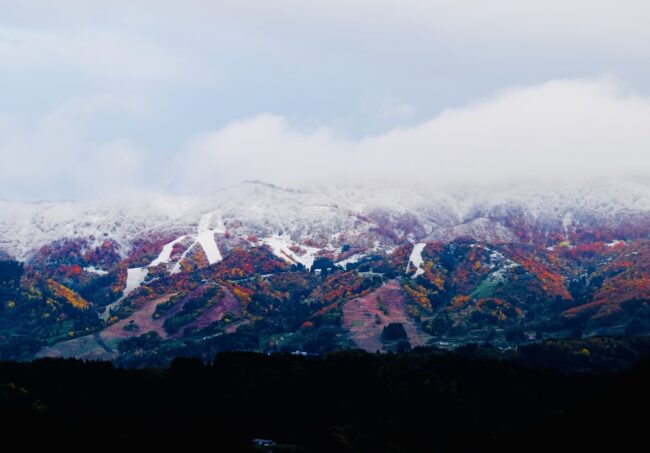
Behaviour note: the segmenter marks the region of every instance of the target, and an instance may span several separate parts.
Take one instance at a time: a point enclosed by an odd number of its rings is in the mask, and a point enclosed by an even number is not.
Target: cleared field
[[[117,357],[117,345],[124,339],[136,337],[148,332],[156,332],[162,338],[168,338],[169,336],[163,327],[165,320],[181,310],[183,305],[188,302],[190,298],[179,304],[157,319],[153,317],[157,306],[167,301],[177,293],[170,293],[161,297],[147,301],[144,305],[131,315],[107,327],[100,332],[85,336],[64,341],[43,349],[38,353],[36,357],[73,357],[91,360],[110,360]],[[223,319],[224,315],[229,312],[236,316],[241,316],[241,309],[238,301],[227,287],[222,287],[224,295],[219,302],[192,321],[181,328],[172,338],[182,337],[186,329],[204,328],[217,321]],[[238,327],[248,321],[244,320],[229,326],[226,332],[231,333]]]
[[[203,313],[191,322],[178,331],[173,337],[182,337],[187,329],[199,329],[204,328],[215,322],[220,321],[224,316],[228,312],[238,317],[241,316],[241,309],[238,301],[228,287],[222,286],[221,288],[225,295],[219,300],[219,302]]]
[[[170,299],[176,293],[171,293],[147,302],[137,311],[128,317],[117,322],[98,333],[69,340],[45,348],[37,353],[37,357],[75,357],[90,360],[109,360],[117,357],[117,345],[121,340],[154,331],[164,338],[168,336],[162,327],[164,319],[153,319],[153,315],[158,305]],[[137,329],[124,329],[132,322],[137,325]]]
[[[390,323],[402,323],[412,346],[422,346],[424,342],[421,333],[415,324],[406,313],[403,294],[399,284],[396,280],[391,280],[373,292],[365,296],[350,300],[343,305],[343,312],[344,316],[343,325],[350,333],[351,340],[360,348],[372,352],[385,350],[381,339],[383,328]]]

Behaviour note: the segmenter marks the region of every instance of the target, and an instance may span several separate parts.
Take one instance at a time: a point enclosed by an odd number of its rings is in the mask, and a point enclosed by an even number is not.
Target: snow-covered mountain
[[[149,196],[125,202],[48,202],[34,203],[0,202],[0,250],[20,260],[28,260],[42,247],[60,240],[85,239],[91,247],[109,239],[117,244],[122,257],[128,256],[136,243],[154,235],[172,239],[156,265],[165,260],[175,244],[186,240],[200,245],[210,261],[220,259],[221,253],[210,238],[222,236],[225,242],[255,238],[270,245],[273,250],[286,258],[292,246],[311,247],[311,256],[319,250],[340,248],[341,244],[351,244],[358,253],[374,248],[389,249],[398,242],[449,241],[462,235],[489,242],[506,242],[522,240],[520,228],[570,235],[581,229],[616,228],[650,220],[650,184],[614,181],[605,183],[545,185],[521,185],[497,189],[444,191],[427,188],[372,185],[339,185],[298,189],[290,189],[260,182],[246,182],[219,190],[202,197]]]
[[[581,328],[593,335],[614,335],[650,327],[650,185],[640,182],[603,181],[588,184],[520,185],[472,189],[466,187],[443,190],[426,187],[357,184],[288,189],[260,182],[246,182],[199,197],[144,196],[125,201],[102,202],[22,203],[0,202],[0,265],[8,298],[0,318],[0,356],[33,358],[34,354],[115,358],[119,341],[155,331],[160,338],[150,338],[155,357],[169,346],[185,348],[177,339],[188,337],[212,354],[220,348],[275,348],[265,339],[285,337],[283,348],[322,346],[324,350],[354,343],[373,351],[381,346],[381,325],[392,322],[405,323],[413,345],[450,338],[460,341],[482,341],[495,336],[506,341],[507,329],[526,329],[564,337]],[[6,259],[8,255],[24,261],[26,265]],[[97,342],[98,331],[108,343]],[[159,351],[158,341],[170,341]],[[140,357],[139,349],[125,357]],[[37,334],[36,343],[24,340]]]

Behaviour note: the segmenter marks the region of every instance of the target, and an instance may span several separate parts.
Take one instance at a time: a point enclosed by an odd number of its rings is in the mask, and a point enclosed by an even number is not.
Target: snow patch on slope
[[[446,228],[440,228],[432,231],[427,238],[427,240],[446,242],[452,241],[457,238],[467,236],[479,241],[484,241],[493,243],[500,242],[516,242],[517,238],[509,228],[499,223],[488,218],[480,217],[452,227]]]
[[[362,259],[369,255],[365,254],[367,253],[357,253],[343,260],[336,262],[335,265],[345,269],[348,264],[353,264],[358,262]]]
[[[209,265],[214,264],[223,260],[223,259],[214,237],[215,233],[225,233],[221,220],[219,227],[212,229],[209,228],[211,218],[213,217],[214,213],[205,214],[200,220],[198,227],[198,234],[196,238],[196,243],[200,244],[207,257]]]
[[[199,243],[206,255],[209,264],[214,264],[218,262],[222,261],[223,258],[219,250],[214,238],[215,230],[209,230],[201,233],[197,236],[197,243]]]
[[[171,260],[171,256],[174,246],[184,240],[187,236],[184,235],[164,245],[163,248],[158,257],[151,262],[148,267],[154,267],[164,263],[167,264]]]
[[[127,269],[126,285],[122,295],[118,300],[106,306],[100,315],[99,318],[105,321],[108,321],[112,309],[116,308],[121,302],[125,298],[142,285],[148,274],[148,270],[147,267],[138,267],[136,268],[131,268]]]
[[[520,266],[519,264],[509,259],[506,259],[504,264],[498,269],[490,274],[487,278],[487,280],[494,284],[500,283],[505,281],[507,273],[510,270]]]
[[[425,270],[421,268],[423,262],[422,253],[427,243],[416,243],[413,247],[409,260],[407,264],[406,271],[408,274],[410,267],[412,263],[416,270],[412,278],[415,278],[420,275],[424,274]]]
[[[316,254],[321,250],[317,248],[303,245],[298,246],[300,249],[305,250],[305,254],[299,255],[289,247],[297,247],[291,240],[288,235],[276,235],[271,237],[265,238],[260,240],[263,244],[268,245],[271,249],[273,254],[282,259],[290,264],[300,263],[307,269],[311,269],[312,266],[315,260]]]
[[[203,250],[210,265],[217,263],[224,259],[219,249],[215,238],[215,234],[225,232],[225,228],[220,218],[216,228],[210,228],[210,223],[216,212],[211,212],[201,216],[197,228],[197,233],[194,237],[194,243],[187,248],[179,259],[174,265],[170,273],[174,274],[180,272],[180,268],[181,262],[185,259],[187,255],[195,246],[199,245]]]
[[[136,268],[131,268],[127,269],[127,274],[126,285],[125,289],[123,293],[123,297],[127,297],[131,293],[139,287],[141,286],[145,279],[148,274],[148,269],[145,267],[140,267]]]
[[[132,268],[127,269],[127,273],[126,286],[120,299],[114,303],[109,305],[102,314],[102,319],[107,319],[111,308],[115,307],[125,298],[143,284],[148,274],[148,268],[157,266],[161,264],[168,264],[171,260],[171,256],[174,246],[186,239],[189,235],[183,235],[164,245],[160,253],[148,266]],[[194,236],[195,241],[191,246],[186,249],[179,260],[173,266],[171,273],[176,273],[180,271],[180,263],[186,256],[189,251],[198,244],[202,247],[210,265],[222,260],[222,256],[214,238],[214,234],[218,232],[224,232],[223,228],[209,229],[212,212],[201,217],[198,224],[198,234]]]
[[[83,270],[89,273],[90,273],[101,276],[108,275],[109,272],[108,271],[96,268],[93,266],[87,266],[89,267],[84,267]]]

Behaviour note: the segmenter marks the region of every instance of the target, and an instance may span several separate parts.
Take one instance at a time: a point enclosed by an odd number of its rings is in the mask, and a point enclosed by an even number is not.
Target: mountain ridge
[[[312,235],[334,234],[344,231],[353,231],[360,223],[382,228],[387,225],[414,240],[433,239],[447,241],[466,234],[482,235],[471,223],[494,224],[489,229],[495,236],[492,240],[509,237],[507,219],[517,216],[530,223],[547,224],[555,228],[569,216],[569,221],[584,224],[599,222],[605,226],[616,225],[635,217],[645,217],[650,211],[650,185],[615,183],[538,189],[533,186],[520,186],[495,193],[472,192],[463,196],[424,189],[356,185],[325,188],[290,189],[258,181],[249,181],[223,188],[201,197],[158,196],[126,202],[50,202],[30,203],[0,202],[0,250],[24,261],[41,246],[65,238],[88,238],[116,240],[125,255],[130,252],[133,240],[151,233],[189,233],[196,227],[202,215],[212,211],[241,235],[257,235],[288,234],[295,240]]]
[[[492,341],[501,347],[539,337],[561,338],[650,331],[650,187],[642,185],[559,186],[542,190],[510,187],[499,195],[466,191],[461,195],[399,187],[355,185],[288,190],[260,182],[248,182],[216,191],[204,197],[158,197],[132,200],[131,204],[81,203],[13,205],[13,211],[0,210],[1,245],[25,261],[13,262],[7,252],[0,256],[0,357],[25,358],[44,356],[107,357],[105,345],[110,343],[110,358],[131,365],[160,365],[178,355],[213,356],[217,351],[237,349],[324,352],[343,347],[380,347],[387,352],[417,345],[454,345],[475,341]],[[383,329],[390,323],[404,324],[405,339],[384,342]]]

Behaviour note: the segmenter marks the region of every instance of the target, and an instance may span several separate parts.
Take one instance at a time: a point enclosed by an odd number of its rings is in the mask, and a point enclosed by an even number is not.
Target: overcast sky
[[[370,179],[454,183],[554,177],[650,173],[650,2],[643,0],[490,0],[308,0],[127,0],[97,1],[75,0],[0,0],[0,198],[21,200],[98,198],[136,190],[198,195],[246,179],[259,179],[288,186],[317,181]]]

